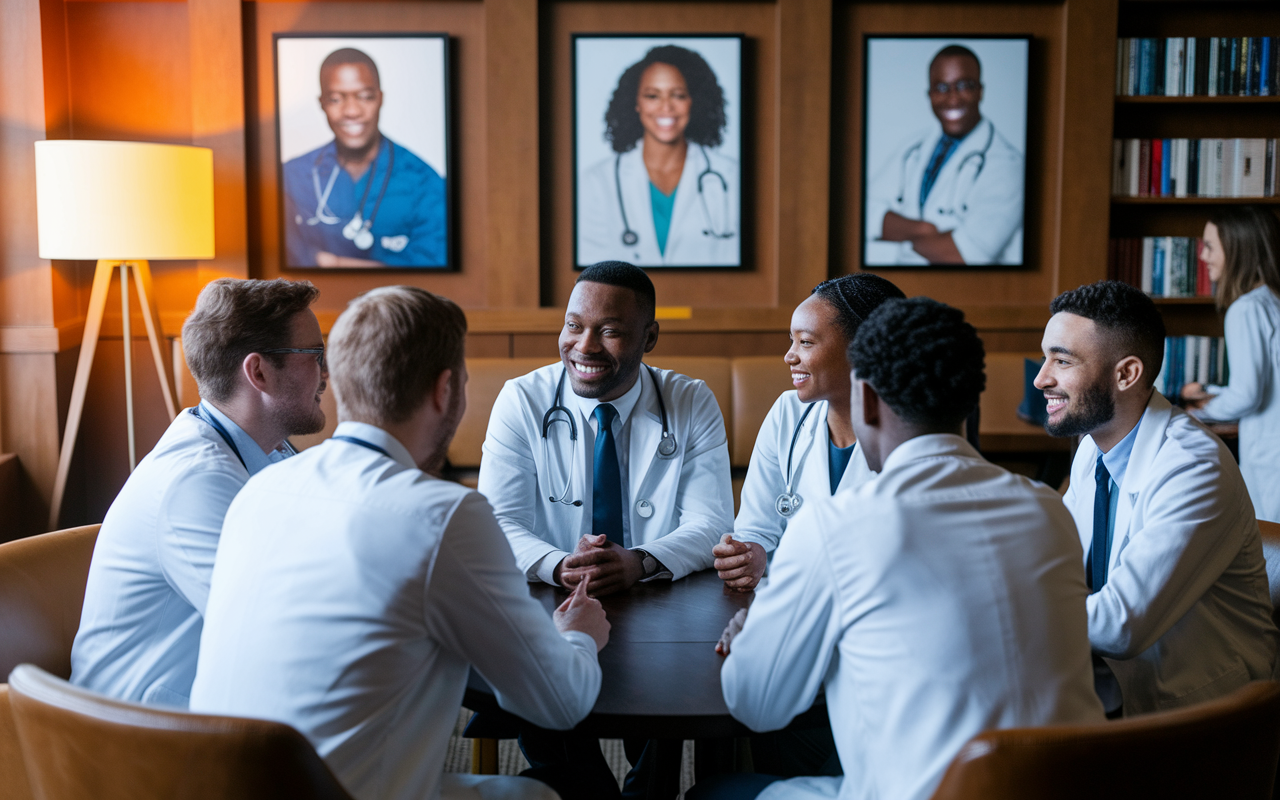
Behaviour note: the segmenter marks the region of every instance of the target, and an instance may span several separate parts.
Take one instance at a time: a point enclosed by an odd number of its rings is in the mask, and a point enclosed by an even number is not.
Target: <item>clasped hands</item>
[[[736,541],[731,534],[724,534],[719,543],[713,548],[712,553],[715,558],[713,565],[726,588],[732,591],[745,593],[754,590],[759,583],[767,566],[767,555],[763,547],[758,543]]]
[[[641,556],[635,552],[609,541],[606,535],[588,535],[581,537],[574,552],[562,559],[553,572],[553,578],[560,585],[568,589],[574,589],[581,583],[589,580],[591,597],[599,597],[629,588],[643,577],[644,569]]]

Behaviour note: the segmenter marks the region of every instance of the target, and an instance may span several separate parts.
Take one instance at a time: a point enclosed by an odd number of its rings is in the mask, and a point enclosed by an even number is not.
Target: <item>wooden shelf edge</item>
[[[1216,104],[1275,104],[1280,103],[1280,96],[1244,96],[1232,95],[1210,96],[1205,95],[1183,96],[1137,95],[1118,95],[1113,98],[1117,104],[1193,105]]]
[[[1217,198],[1201,197],[1189,197],[1181,198],[1177,197],[1123,196],[1111,196],[1112,205],[1134,206],[1139,205],[1183,205],[1187,206],[1210,205],[1251,204],[1273,205],[1280,204],[1280,196],[1262,197],[1221,197]]]

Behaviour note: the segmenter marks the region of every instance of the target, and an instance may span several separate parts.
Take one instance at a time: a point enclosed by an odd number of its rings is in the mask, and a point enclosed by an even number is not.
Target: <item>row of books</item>
[[[1150,295],[1160,297],[1212,297],[1217,287],[1210,279],[1207,266],[1200,257],[1201,240],[1197,238],[1164,236],[1166,237],[1115,238],[1110,239],[1108,257],[1108,277],[1139,288]]]
[[[1186,197],[1274,197],[1280,187],[1280,160],[1277,156],[1277,140],[1257,138],[1213,139],[1179,139],[1118,139],[1113,142],[1112,194],[1117,196]]]
[[[1203,384],[1226,385],[1229,379],[1226,354],[1225,341],[1222,337],[1188,336],[1166,337],[1163,365],[1155,383],[1156,389],[1172,400],[1180,396],[1181,387],[1190,382],[1198,382]]]
[[[1280,80],[1280,37],[1171,37],[1167,38],[1123,38],[1118,41],[1116,92],[1117,96],[1266,96],[1279,94]]]

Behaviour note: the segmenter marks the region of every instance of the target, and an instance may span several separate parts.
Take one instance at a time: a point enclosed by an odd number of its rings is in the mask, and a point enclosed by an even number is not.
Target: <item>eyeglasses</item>
[[[317,364],[322,370],[326,368],[325,353],[325,348],[277,348],[260,351],[262,355],[271,354],[288,354],[295,353],[315,355]]]
[[[944,82],[939,82],[931,85],[929,90],[931,94],[945,95],[953,91],[966,94],[976,92],[980,85],[978,82],[970,79],[961,79],[952,84]]]

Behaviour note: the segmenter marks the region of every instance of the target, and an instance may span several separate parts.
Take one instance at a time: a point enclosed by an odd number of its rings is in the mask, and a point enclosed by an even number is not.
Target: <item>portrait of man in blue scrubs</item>
[[[335,268],[419,267],[448,268],[448,232],[446,184],[438,172],[411,151],[385,136],[378,128],[384,98],[378,67],[370,56],[358,49],[345,47],[328,54],[319,69],[319,103],[334,138],[323,146],[287,161],[283,166],[285,266]]]

